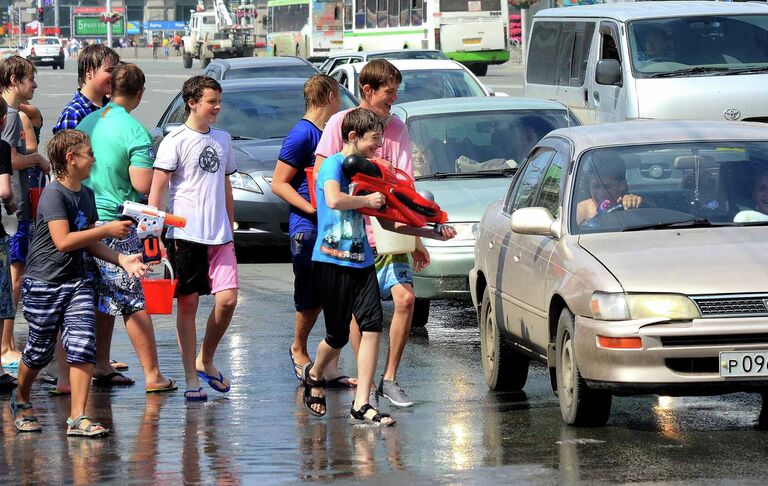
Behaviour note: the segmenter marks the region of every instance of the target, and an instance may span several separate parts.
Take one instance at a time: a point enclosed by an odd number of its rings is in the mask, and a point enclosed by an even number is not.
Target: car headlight
[[[622,320],[652,318],[662,318],[672,320],[691,320],[701,317],[699,310],[692,300],[683,295],[673,294],[633,294],[594,292],[590,303],[593,318],[600,320]]]
[[[448,225],[453,227],[456,231],[456,236],[452,240],[464,240],[475,241],[479,225],[479,222],[474,222],[468,223],[447,223]]]
[[[260,194],[264,194],[260,187],[256,182],[249,174],[240,172],[236,172],[229,176],[232,187],[235,188],[248,191],[253,192]]]

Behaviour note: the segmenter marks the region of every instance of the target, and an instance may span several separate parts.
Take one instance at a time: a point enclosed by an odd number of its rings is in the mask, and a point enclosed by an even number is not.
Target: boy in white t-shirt
[[[159,146],[154,165],[154,173],[149,199],[149,205],[160,207],[169,188],[169,212],[186,218],[188,224],[183,228],[168,228],[168,256],[178,277],[177,297],[178,301],[177,332],[186,378],[185,398],[189,401],[203,401],[208,397],[199,385],[199,378],[204,380],[215,390],[225,394],[230,388],[230,383],[213,364],[213,358],[218,345],[229,325],[236,306],[239,285],[233,238],[234,205],[229,176],[237,170],[231,146],[231,137],[227,132],[211,127],[216,120],[221,108],[221,87],[217,81],[204,76],[194,76],[183,83],[182,94],[188,117],[185,124],[168,134]],[[215,303],[209,318],[199,354],[196,354],[196,337],[195,320],[200,295],[214,294]]]

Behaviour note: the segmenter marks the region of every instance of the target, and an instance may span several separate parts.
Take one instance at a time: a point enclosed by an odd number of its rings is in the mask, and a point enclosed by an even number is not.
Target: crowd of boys
[[[122,219],[118,207],[125,201],[142,202],[166,209],[188,221],[184,228],[169,228],[166,235],[167,256],[177,276],[177,337],[185,373],[185,400],[207,400],[201,381],[222,394],[230,391],[230,382],[214,364],[214,355],[236,309],[239,284],[233,240],[234,206],[229,176],[237,170],[229,134],[213,127],[221,109],[222,88],[214,79],[194,75],[181,88],[187,115],[186,122],[166,135],[154,155],[150,135],[130,114],[143,100],[145,77],[137,65],[122,62],[113,50],[97,43],[82,50],[78,58],[78,89],[55,123],[45,157],[35,151],[42,120],[29,103],[36,89],[34,64],[16,55],[0,62],[0,129],[0,194],[6,214],[17,216],[18,228],[9,237],[0,224],[0,307],[4,352],[19,354],[13,347],[13,321],[18,303],[29,326],[28,340],[18,360],[18,379],[0,369],[0,392],[10,391],[9,405],[19,433],[42,430],[30,400],[31,385],[43,368],[56,379],[50,395],[72,395],[67,435],[101,437],[110,431],[85,414],[90,386],[131,386],[135,382],[121,373],[109,354],[115,317],[121,316],[143,369],[146,393],[173,392],[178,385],[160,372],[151,317],[147,314],[141,280],[147,268],[133,221]],[[325,387],[357,387],[349,416],[357,420],[392,426],[394,419],[378,410],[378,396],[385,396],[397,407],[415,404],[395,378],[410,329],[414,298],[409,255],[377,255],[369,224],[356,209],[381,207],[386,201],[380,192],[359,197],[348,194],[350,181],[341,168],[344,157],[354,154],[391,161],[392,166],[412,174],[410,142],[404,123],[389,114],[402,76],[388,61],[372,61],[360,74],[362,101],[359,108],[340,112],[340,86],[330,77],[316,74],[305,83],[306,116],[286,136],[275,172],[273,191],[291,204],[290,227],[295,283],[295,338],[289,350],[294,373],[304,387],[304,402],[312,415],[325,416]],[[429,255],[418,238],[451,239],[456,233],[447,225],[440,232],[383,221],[384,228],[416,237],[413,265],[417,270],[429,264]],[[386,368],[377,386],[374,381],[382,323],[381,296],[395,300]],[[198,353],[195,322],[200,296],[212,294],[215,300]],[[357,358],[357,379],[345,375],[338,369],[339,353],[350,338]],[[307,347],[307,337],[322,310],[327,331],[312,362]],[[49,172],[51,179],[33,209],[30,185],[37,186]],[[315,184],[317,210],[309,202],[309,184]],[[304,169],[314,166],[315,181],[308,180]],[[331,246],[327,242],[330,235],[344,235]]]

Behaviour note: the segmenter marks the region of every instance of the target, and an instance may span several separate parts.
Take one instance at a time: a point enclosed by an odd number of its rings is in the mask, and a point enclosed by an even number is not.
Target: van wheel
[[[411,324],[412,328],[423,328],[427,325],[430,309],[430,300],[417,298],[416,297],[414,305],[414,310]]]
[[[191,69],[193,62],[193,57],[189,54],[185,52],[183,55],[183,67],[187,69]]]
[[[57,70],[58,66],[59,65],[55,64],[51,67],[53,67],[53,70]]]
[[[580,374],[575,352],[574,333],[574,316],[567,308],[562,311],[558,322],[557,339],[557,353],[556,370],[558,394],[562,418],[567,424],[577,426],[604,426],[610,416],[612,397],[610,393],[591,389],[587,386]]]
[[[486,287],[483,294],[479,320],[481,344],[481,360],[485,381],[490,389],[496,391],[517,391],[522,390],[527,381],[530,362],[529,358],[514,350],[504,339],[497,325],[495,315],[492,308],[489,288]]]

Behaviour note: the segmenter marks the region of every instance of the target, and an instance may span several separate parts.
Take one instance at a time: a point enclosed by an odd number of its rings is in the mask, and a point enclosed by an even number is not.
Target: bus
[[[503,63],[509,61],[509,42],[508,31],[509,25],[507,0],[343,0],[344,50],[366,51],[382,49],[390,49],[394,47],[442,50],[448,57],[465,65],[477,75],[485,75],[489,65]]]
[[[267,56],[298,56],[313,61],[323,60],[333,53],[341,51],[343,47],[342,14],[342,0],[268,0],[267,5],[268,16],[267,25]]]

